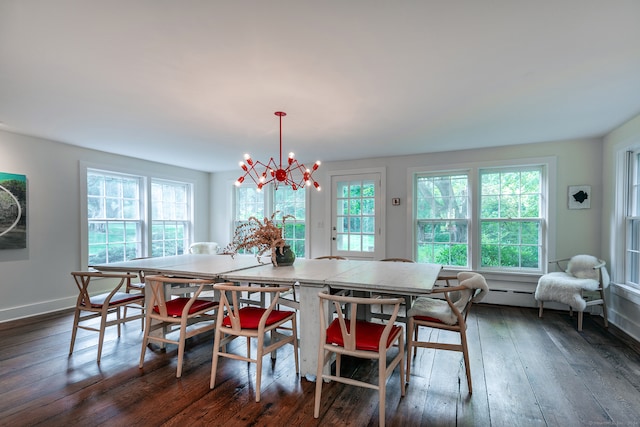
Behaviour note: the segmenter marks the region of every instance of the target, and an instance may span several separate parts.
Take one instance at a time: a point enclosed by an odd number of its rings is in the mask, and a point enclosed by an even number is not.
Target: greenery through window
[[[430,262],[456,269],[477,269],[528,272],[542,272],[544,263],[542,259],[546,216],[545,196],[547,187],[544,165],[526,165],[517,167],[473,168],[462,171],[419,173],[414,176],[414,256],[417,262]]]
[[[105,263],[123,261],[139,256],[142,251],[142,214],[141,191],[142,181],[139,177],[95,171],[88,171],[87,176],[88,258],[89,265],[100,263]]]
[[[531,168],[505,169],[493,169],[481,170],[480,175],[481,190],[480,199],[480,266],[484,268],[530,269],[541,270],[542,226],[542,170],[539,166]]]
[[[266,187],[264,191],[259,191],[254,187],[248,185],[235,188],[235,199],[234,228],[246,221],[253,216],[261,221],[271,216],[274,212],[279,211],[275,218],[279,224],[284,215],[293,215],[295,220],[289,218],[285,221],[284,238],[299,259],[305,257],[306,249],[305,239],[306,235],[306,188],[293,190],[288,186],[279,186],[277,190],[270,186]]]
[[[469,265],[468,258],[469,198],[468,192],[469,182],[466,172],[447,175],[418,176],[415,183],[416,191],[416,258],[417,262],[430,262],[450,266],[465,267]]]
[[[152,200],[152,256],[154,257],[183,254],[188,246],[190,231],[191,218],[190,207],[190,185],[183,183],[156,180],[152,180],[151,188]]]
[[[189,245],[192,232],[192,184],[169,181],[151,178],[150,183],[144,177],[94,169],[87,169],[88,265],[110,263],[148,256],[157,257],[182,254]],[[147,194],[151,194],[149,207],[146,205]]]

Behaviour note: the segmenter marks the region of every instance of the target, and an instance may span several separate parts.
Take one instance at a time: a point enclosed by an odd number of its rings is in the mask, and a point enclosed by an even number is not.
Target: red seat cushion
[[[140,294],[133,294],[122,292],[116,292],[111,299],[109,305],[120,304],[128,302],[140,301],[144,300],[144,296]],[[109,293],[102,293],[104,294],[97,295],[90,298],[91,308],[98,308],[102,307]]]
[[[182,316],[182,312],[186,304],[187,304],[191,298],[181,297],[179,298],[173,299],[166,302],[167,314],[174,317],[178,317]],[[218,306],[218,302],[215,302],[210,300],[196,299],[192,306],[190,308],[188,314],[192,314],[200,311],[213,308]],[[159,309],[156,305],[153,310],[157,313],[159,313]]]
[[[255,307],[244,307],[237,312],[240,319],[240,325],[242,329],[257,329],[262,316],[266,311],[266,309]],[[268,326],[283,320],[294,313],[293,311],[289,311],[273,310],[269,315],[266,321],[265,325]],[[223,325],[228,327],[232,325],[229,316],[226,316],[223,321]]]
[[[442,320],[435,318],[427,316],[423,316],[417,315],[415,317],[414,315],[414,319],[422,321],[425,321],[437,323],[444,323]]]
[[[358,320],[356,322],[356,349],[366,351],[379,351],[378,345],[385,326],[386,325]],[[335,318],[326,330],[326,344],[334,344],[342,347],[344,344],[342,333],[340,327],[339,319]],[[402,328],[398,326],[393,325],[387,341],[387,348],[393,343],[399,333],[402,333]],[[349,319],[345,319],[346,323],[347,332],[350,332],[350,323]]]

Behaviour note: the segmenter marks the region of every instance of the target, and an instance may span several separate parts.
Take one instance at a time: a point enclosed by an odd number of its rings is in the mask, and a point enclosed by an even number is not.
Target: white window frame
[[[547,271],[549,259],[553,259],[555,255],[555,221],[548,220],[555,218],[557,186],[556,171],[557,157],[539,157],[537,158],[514,159],[501,161],[460,163],[446,166],[436,165],[421,167],[408,168],[407,173],[408,203],[407,212],[408,218],[407,222],[408,252],[415,258],[416,237],[414,205],[416,196],[414,182],[416,175],[421,174],[431,175],[446,174],[458,171],[469,171],[470,206],[469,231],[468,242],[471,254],[469,258],[471,264],[469,268],[473,270],[503,275],[522,276],[538,276]],[[544,218],[541,231],[542,235],[541,239],[542,245],[540,257],[540,270],[529,269],[522,271],[509,268],[480,268],[480,246],[479,231],[480,200],[479,195],[480,189],[479,174],[481,169],[496,168],[506,168],[527,167],[538,165],[544,166],[542,195],[543,199],[542,218]]]
[[[141,178],[142,182],[140,197],[142,204],[141,210],[142,214],[142,222],[141,235],[142,241],[140,257],[151,256],[151,226],[152,222],[151,215],[151,179],[185,184],[190,186],[190,224],[188,232],[188,240],[185,244],[185,253],[188,249],[189,244],[193,241],[195,202],[195,181],[178,177],[166,176],[158,173],[127,169],[117,165],[95,163],[79,161],[80,195],[80,224],[81,250],[81,265],[89,266],[88,241],[88,221],[87,208],[88,204],[87,189],[87,175],[89,171],[93,170],[107,174],[122,175]]]
[[[150,231],[149,235],[150,253],[153,257],[154,243],[157,242],[162,245],[163,256],[167,256],[177,254],[188,253],[189,247],[193,233],[193,185],[186,182],[152,177],[150,180],[150,198],[151,202],[149,211],[151,212]],[[177,219],[176,214],[180,203],[174,201],[162,202],[160,203],[169,203],[172,212],[168,215],[172,218],[164,218],[164,211],[161,214],[163,218],[156,218],[154,215],[153,185],[167,185],[175,187],[184,187],[186,195],[185,198],[185,216]],[[169,239],[164,236],[164,230],[172,226],[178,228],[179,224],[184,230],[181,243],[178,238]],[[162,223],[163,233],[163,239],[154,240],[154,227]],[[169,244],[175,249],[166,255],[166,248]],[[180,243],[182,246],[182,252],[179,252]]]
[[[640,274],[637,272],[640,267],[640,149],[637,149],[624,152],[624,166],[622,169],[621,185],[624,190],[621,194],[623,195],[623,209],[616,216],[623,225],[625,234],[624,245],[621,249],[619,259],[622,260],[622,267],[623,275],[617,277],[624,278],[624,284],[635,289],[640,290]]]

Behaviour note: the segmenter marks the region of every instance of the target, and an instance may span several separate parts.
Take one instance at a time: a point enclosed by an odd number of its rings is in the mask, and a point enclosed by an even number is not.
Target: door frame
[[[369,174],[380,174],[380,187],[379,191],[380,209],[380,218],[376,218],[376,222],[378,227],[378,234],[380,249],[376,250],[373,259],[383,259],[386,255],[386,167],[375,167],[371,168],[340,170],[327,171],[327,179],[330,184],[330,192],[328,201],[325,208],[325,223],[330,225],[326,230],[326,237],[330,244],[330,254],[334,255],[332,236],[332,229],[333,225],[332,221],[333,215],[332,209],[334,205],[333,201],[335,196],[333,185],[333,176],[340,176],[358,175]]]

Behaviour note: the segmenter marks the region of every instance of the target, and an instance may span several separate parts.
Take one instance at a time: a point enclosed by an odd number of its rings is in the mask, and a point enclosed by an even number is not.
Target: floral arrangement
[[[282,233],[286,219],[290,218],[295,219],[294,215],[286,215],[282,217],[280,227],[276,223],[275,217],[280,211],[275,211],[270,218],[266,218],[262,221],[253,216],[248,219],[248,221],[237,226],[234,234],[232,242],[227,245],[224,252],[234,255],[241,249],[246,250],[257,249],[256,257],[260,263],[260,257],[264,256],[266,252],[270,252],[272,263],[277,266],[276,257],[276,251],[278,248],[283,255],[283,249],[286,245]]]

